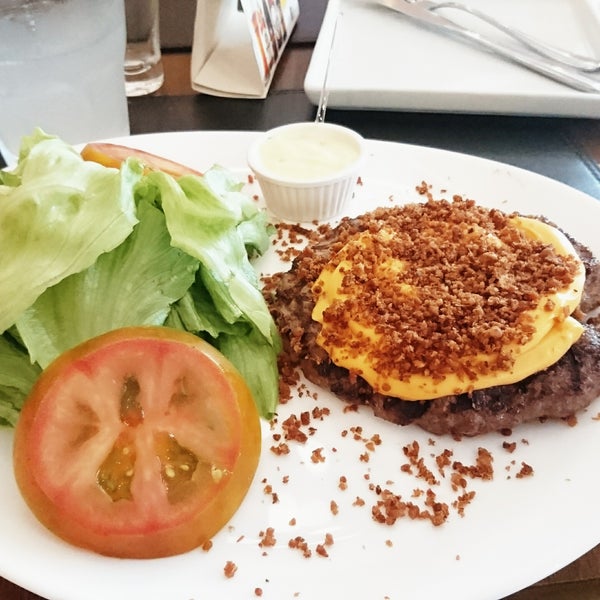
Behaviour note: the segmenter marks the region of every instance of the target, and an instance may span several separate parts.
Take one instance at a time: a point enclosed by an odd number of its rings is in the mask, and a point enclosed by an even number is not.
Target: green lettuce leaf
[[[261,415],[269,419],[274,415],[279,396],[277,357],[280,350],[279,344],[272,344],[248,322],[244,320],[228,323],[220,314],[207,291],[198,281],[183,298],[172,306],[172,310],[165,324],[177,328],[195,333],[219,349],[241,373],[251,391]]]
[[[141,165],[132,161],[119,170],[106,168],[95,163],[84,161],[75,149],[58,139],[39,132],[30,139],[25,140],[18,165],[11,174],[2,175],[0,190],[0,332],[4,332],[48,288],[70,275],[91,266],[101,254],[116,248],[127,238],[136,222],[133,188],[141,176]]]
[[[6,334],[0,336],[0,426],[15,426],[19,413],[24,401],[41,371],[40,367],[31,363],[27,352]]]
[[[215,346],[243,373],[262,416],[271,417],[278,400],[277,356],[282,342],[261,292],[251,257],[267,250],[272,229],[263,210],[240,191],[242,186],[227,170],[214,166],[203,177],[192,175],[177,179],[160,172],[144,174],[140,162],[131,158],[118,170],[83,161],[75,149],[39,130],[24,140],[16,169],[0,172],[0,425],[14,425],[22,402],[41,370],[65,350],[109,330],[130,325],[166,325],[195,333]]]
[[[258,209],[252,199],[240,192],[242,185],[224,168],[216,166],[206,172],[203,177],[185,176],[176,181],[161,173],[151,174],[148,179],[160,189],[160,201],[165,213],[173,244],[199,259],[201,263],[195,282],[186,296],[174,306],[167,323],[197,333],[214,345],[236,366],[246,380],[262,416],[269,418],[273,415],[279,396],[277,356],[281,348],[280,337],[265,300],[260,290],[258,278],[250,260],[253,255],[263,253],[268,247],[272,229],[267,222],[266,212]]]
[[[81,342],[116,328],[135,325],[162,325],[167,317],[172,303],[180,299],[194,282],[198,260],[171,246],[163,212],[143,200],[138,207],[139,222],[128,239],[112,252],[101,255],[92,267],[67,278],[45,291],[35,303],[17,319],[17,329],[29,351],[32,360],[45,367],[59,354]]]
[[[251,238],[247,229],[249,221],[253,220],[258,210],[250,198],[239,192],[239,184],[233,181],[224,169],[214,166],[204,177],[184,176],[177,181],[161,172],[151,173],[148,177],[160,189],[162,205],[173,244],[187,253],[199,259],[203,265],[202,280],[222,316],[231,323],[243,318],[253,324],[270,344],[276,343],[272,317],[260,290],[257,276],[250,262],[245,242]],[[239,225],[245,220],[247,225],[240,230]],[[262,226],[257,219],[257,227]]]
[[[233,335],[246,335],[249,329],[249,325],[240,321],[233,323],[226,321],[218,310],[206,288],[199,277],[197,281],[179,301],[174,304],[165,324],[192,332],[207,338],[215,339],[222,333],[227,333]]]
[[[253,394],[261,415],[269,420],[274,416],[279,399],[279,378],[277,358],[279,349],[268,343],[264,337],[253,327],[246,336],[223,334],[216,340],[216,347],[226,356],[242,375]]]

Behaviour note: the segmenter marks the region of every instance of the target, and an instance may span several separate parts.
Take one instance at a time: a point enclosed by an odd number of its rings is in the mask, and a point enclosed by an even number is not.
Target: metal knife
[[[408,0],[375,0],[378,4],[408,16],[421,23],[431,28],[444,31],[454,36],[474,43],[506,59],[572,88],[589,93],[600,93],[600,82],[588,76],[578,73],[524,50],[506,46],[487,38],[475,31],[466,28],[452,21],[421,6],[416,2]]]

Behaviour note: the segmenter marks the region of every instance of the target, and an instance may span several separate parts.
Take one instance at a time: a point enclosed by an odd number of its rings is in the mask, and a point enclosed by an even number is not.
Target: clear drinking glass
[[[127,95],[132,96],[146,95],[159,89],[164,81],[164,75],[160,43],[159,20],[159,0],[125,0],[126,21],[127,29],[127,43],[125,59],[125,75]]]
[[[0,151],[10,163],[18,152],[22,136],[31,134],[35,127],[40,127],[50,134],[57,135],[72,144],[103,138],[129,135],[129,123],[122,65],[125,52],[126,36],[123,0],[0,0]]]

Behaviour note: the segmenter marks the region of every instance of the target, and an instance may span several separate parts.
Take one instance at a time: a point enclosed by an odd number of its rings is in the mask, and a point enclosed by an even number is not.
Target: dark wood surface
[[[367,137],[415,144],[463,152],[512,164],[556,179],[600,199],[600,122],[588,119],[579,119],[403,113],[361,110],[344,111],[329,109],[327,115],[328,120],[352,127]],[[190,58],[189,49],[164,50],[166,79],[164,87],[152,96],[129,99],[131,134],[167,131],[200,130],[263,130],[286,122],[314,119],[315,109],[303,93],[303,82],[327,0],[301,0],[301,17],[293,38],[280,63],[268,97],[264,100],[231,100],[196,94],[191,88],[189,69]],[[509,596],[510,600],[600,600],[600,545],[556,573],[524,590]],[[0,577],[0,600],[45,600],[34,594]],[[590,519],[599,519],[599,515],[590,515]],[[80,597],[85,600],[86,595],[83,589]]]

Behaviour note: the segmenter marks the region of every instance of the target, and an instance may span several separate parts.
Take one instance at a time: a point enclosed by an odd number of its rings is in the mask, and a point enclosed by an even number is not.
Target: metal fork
[[[532,51],[528,47],[508,46],[485,36],[481,33],[463,26],[457,22],[449,19],[436,11],[428,8],[429,0],[375,0],[378,4],[399,12],[413,18],[425,26],[432,27],[473,43],[506,59],[544,76],[583,92],[600,94],[600,80],[578,70],[571,68]],[[430,2],[433,6],[437,7],[438,3]]]
[[[520,30],[505,25],[496,19],[485,13],[468,5],[452,1],[445,1],[437,2],[433,0],[408,0],[408,1],[432,12],[445,8],[459,10],[469,14],[487,23],[540,55],[572,68],[586,72],[600,71],[600,61],[591,57],[583,56],[567,51],[546,43]]]

